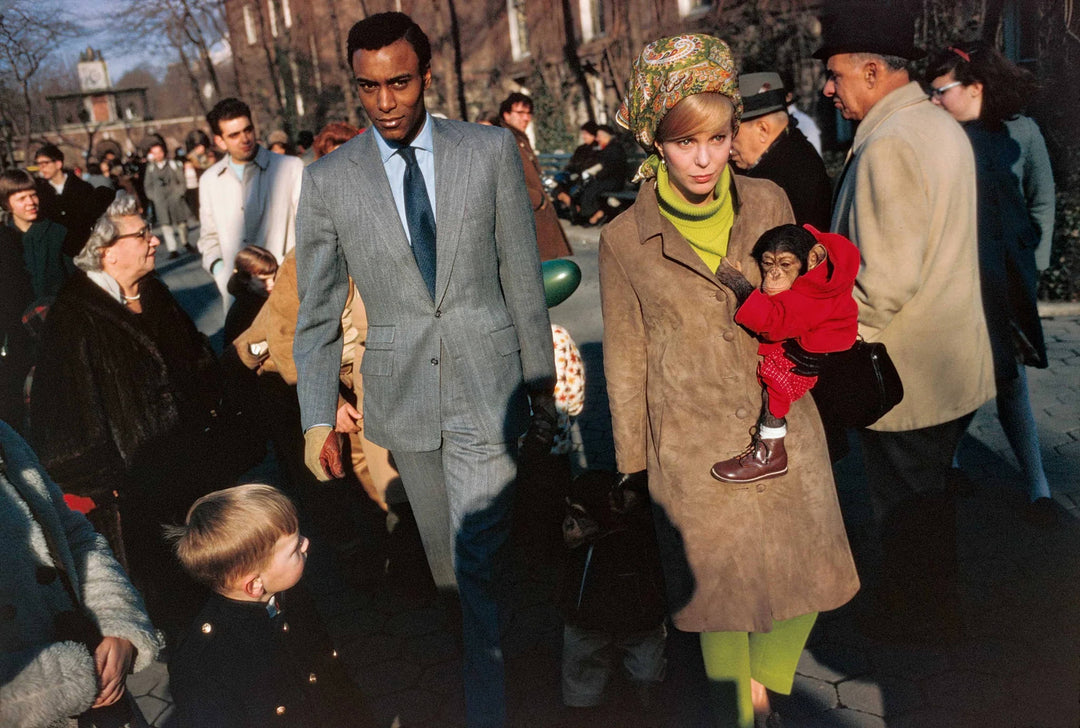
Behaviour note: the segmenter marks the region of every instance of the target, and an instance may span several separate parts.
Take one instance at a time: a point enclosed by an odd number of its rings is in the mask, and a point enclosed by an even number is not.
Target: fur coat
[[[125,481],[151,483],[161,479],[161,463],[183,461],[197,445],[198,435],[210,421],[220,393],[218,366],[209,343],[175,301],[164,284],[153,275],[143,280],[140,289],[143,313],[134,315],[80,271],[68,283],[49,312],[41,355],[34,377],[30,406],[32,441],[51,476],[68,492],[90,497],[124,487]]]
[[[58,641],[54,633],[54,616],[73,607],[57,571],[49,547],[50,542],[87,614],[103,635],[127,638],[138,649],[133,669],[141,670],[155,660],[162,645],[146,614],[140,598],[104,542],[82,515],[69,510],[58,487],[48,476],[29,446],[8,427],[0,422],[0,530],[3,567],[0,571],[0,724],[6,728],[36,728],[66,723],[66,718],[90,708],[98,690],[93,658],[85,646],[74,641]]]

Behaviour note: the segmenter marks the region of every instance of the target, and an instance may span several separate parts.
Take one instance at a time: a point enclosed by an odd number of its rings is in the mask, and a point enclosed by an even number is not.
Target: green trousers
[[[704,632],[699,634],[706,673],[710,681],[714,711],[724,728],[754,728],[754,715],[751,697],[751,678],[775,693],[790,694],[797,664],[818,614],[812,613],[774,622],[770,632]]]

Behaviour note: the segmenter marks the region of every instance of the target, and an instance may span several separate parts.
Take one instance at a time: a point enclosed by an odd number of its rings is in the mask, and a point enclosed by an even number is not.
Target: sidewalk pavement
[[[960,465],[979,487],[959,504],[959,527],[964,638],[960,644],[904,648],[878,643],[861,635],[854,625],[859,602],[821,616],[799,664],[792,695],[774,700],[787,728],[1077,728],[1080,719],[1080,416],[1080,311],[1067,310],[1044,320],[1051,368],[1027,371],[1050,486],[1065,518],[1058,528],[1041,531],[1021,521],[1020,473],[989,402],[979,410],[960,448]],[[318,574],[320,606],[352,675],[371,702],[378,728],[453,728],[464,725],[460,640],[439,605],[400,588],[427,579],[415,561],[388,586],[357,589],[347,574],[344,583]],[[605,707],[573,716],[561,706],[559,667],[562,626],[552,601],[553,570],[518,571],[512,592],[513,613],[505,638],[511,725],[520,728],[625,728],[635,726],[666,728],[706,726],[705,685],[695,635],[673,632],[668,647],[669,674],[651,709],[640,709],[625,681],[613,684]],[[567,326],[582,350],[587,375],[586,406],[576,430],[579,466],[613,468],[614,460],[603,377],[596,261],[596,230],[568,229],[584,279],[578,293],[552,312],[552,319]],[[207,332],[220,325],[220,309],[212,283],[192,257],[165,266],[165,279]],[[861,569],[869,530],[869,509],[857,454],[837,465],[837,482],[849,535]],[[128,680],[148,721],[155,726],[175,726],[165,666],[159,663]]]

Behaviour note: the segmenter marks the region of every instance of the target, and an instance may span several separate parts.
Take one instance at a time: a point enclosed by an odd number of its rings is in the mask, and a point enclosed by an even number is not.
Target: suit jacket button
[[[436,310],[435,314],[433,315],[437,318],[440,318],[442,314],[441,310]]]
[[[438,358],[432,358],[430,362],[433,365],[438,365],[439,361]]]

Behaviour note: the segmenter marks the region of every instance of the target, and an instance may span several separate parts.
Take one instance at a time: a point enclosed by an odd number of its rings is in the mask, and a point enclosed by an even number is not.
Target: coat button
[[[725,302],[726,300],[726,296],[724,292],[722,291],[718,291],[715,295],[716,300],[720,302]]]
[[[725,330],[722,335],[724,339],[729,342],[733,341],[735,339],[735,335],[734,331],[730,330]]]
[[[744,407],[740,407],[736,410],[735,414],[737,418],[742,419],[746,418],[748,414],[748,410]]]
[[[47,585],[52,583],[57,577],[57,568],[50,566],[42,565],[37,567],[35,574],[36,581],[41,585]]]
[[[211,623],[208,622],[201,625],[200,629],[203,634],[209,634],[213,631],[213,627]]]
[[[756,491],[759,493],[764,493],[766,489],[766,485],[762,484],[758,484],[756,487]]]
[[[287,622],[283,622],[282,627],[282,631],[287,633],[289,630],[289,625]]]
[[[317,681],[317,675],[313,672],[309,674],[308,679],[309,684],[315,684]]]
[[[285,714],[286,712],[286,706],[282,705],[280,705],[275,708],[275,711],[276,715],[281,716]]]
[[[441,310],[436,310],[435,314],[433,315],[437,318],[440,318],[442,314]]]
[[[333,658],[337,658],[338,656],[338,651],[335,649],[333,649],[331,653],[331,657]]]
[[[438,365],[439,361],[438,358],[432,358],[429,362],[433,365]]]

